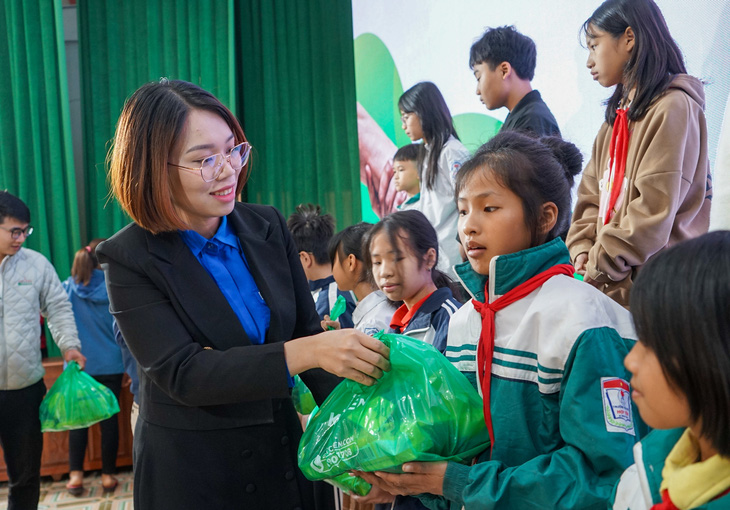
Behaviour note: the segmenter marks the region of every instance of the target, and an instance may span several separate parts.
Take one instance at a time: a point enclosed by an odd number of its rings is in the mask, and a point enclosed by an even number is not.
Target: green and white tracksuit
[[[672,506],[662,506],[662,508],[690,508],[700,510],[730,510],[730,494],[728,478],[730,459],[717,455],[703,462],[696,462],[699,447],[687,448],[687,443],[680,444],[686,429],[654,430],[633,447],[635,463],[624,472],[616,486],[610,508],[614,510],[649,510],[656,504],[662,504],[662,484],[665,473],[665,463],[679,445],[679,457],[681,468],[677,469],[678,473],[670,474],[670,480],[667,488],[672,501]],[[682,453],[688,454],[683,458]]]
[[[633,462],[632,447],[646,431],[627,390],[630,376],[623,366],[623,359],[635,342],[636,336],[629,312],[591,286],[563,275],[553,277],[527,296],[497,312],[495,318],[495,347],[491,373],[491,410],[495,441],[491,455],[487,451],[473,467],[449,462],[443,486],[444,497],[420,496],[426,505],[435,509],[575,509],[606,508],[614,485],[625,468]],[[491,260],[488,288],[490,302],[537,274],[557,264],[570,263],[568,251],[560,238],[537,247]],[[482,318],[470,301],[456,312],[450,322],[446,356],[480,388],[477,378],[477,346],[482,327]],[[476,274],[466,262],[456,268],[463,284],[477,300],[483,302],[486,277]]]

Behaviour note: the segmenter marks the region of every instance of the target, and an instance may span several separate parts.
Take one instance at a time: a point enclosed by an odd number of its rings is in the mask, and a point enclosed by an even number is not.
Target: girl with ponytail
[[[404,475],[378,472],[360,474],[369,482],[391,493],[417,495],[432,508],[471,509],[485,508],[504,509],[552,508],[569,509],[604,508],[616,481],[631,461],[632,447],[645,431],[631,401],[628,382],[630,376],[621,362],[637,340],[629,312],[596,289],[575,279],[567,248],[560,237],[570,218],[570,191],[583,160],[575,145],[554,137],[537,139],[510,130],[496,135],[465,163],[456,178],[456,196],[459,215],[459,234],[469,261],[456,266],[458,276],[473,298],[451,317],[445,356],[470,379],[483,396],[485,421],[492,444],[472,465],[444,462],[403,464]]]
[[[111,389],[118,400],[120,395],[124,370],[121,351],[115,340],[113,330],[113,319],[109,311],[109,300],[105,283],[104,273],[101,269],[95,253],[96,247],[105,239],[94,239],[86,246],[78,250],[75,254],[70,276],[63,284],[72,306],[79,335],[87,361],[84,370],[99,382]],[[116,475],[116,462],[119,439],[118,417],[115,415],[101,422],[102,472],[102,489],[104,493],[113,492],[117,485]],[[83,467],[88,438],[88,428],[69,431],[69,456],[70,472],[67,491],[74,496],[81,496],[84,491],[83,482],[84,472]]]

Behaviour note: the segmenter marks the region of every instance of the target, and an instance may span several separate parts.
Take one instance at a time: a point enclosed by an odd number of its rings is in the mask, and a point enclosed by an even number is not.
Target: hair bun
[[[582,170],[583,157],[582,154],[576,145],[557,136],[546,136],[539,139],[545,146],[549,148],[555,157],[564,169],[566,177],[572,186],[574,180],[574,176],[578,175]]]

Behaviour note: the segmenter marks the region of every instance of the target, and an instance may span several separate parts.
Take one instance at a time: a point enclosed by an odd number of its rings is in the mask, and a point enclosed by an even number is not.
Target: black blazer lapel
[[[148,249],[157,259],[157,266],[162,276],[169,286],[169,294],[171,302],[179,311],[181,318],[188,318],[188,331],[199,331],[202,336],[193,339],[205,347],[211,347],[218,350],[226,350],[234,346],[252,345],[237,316],[211,276],[187,247],[177,232],[155,235],[147,233]]]

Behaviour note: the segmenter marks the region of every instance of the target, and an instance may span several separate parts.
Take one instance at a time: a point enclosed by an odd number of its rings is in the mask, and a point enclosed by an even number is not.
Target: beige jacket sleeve
[[[604,123],[600,128],[593,146],[591,158],[583,172],[578,189],[578,196],[566,242],[573,262],[580,253],[588,253],[596,242],[599,204],[600,195],[599,188],[600,173],[604,140],[607,139],[608,124]]]

